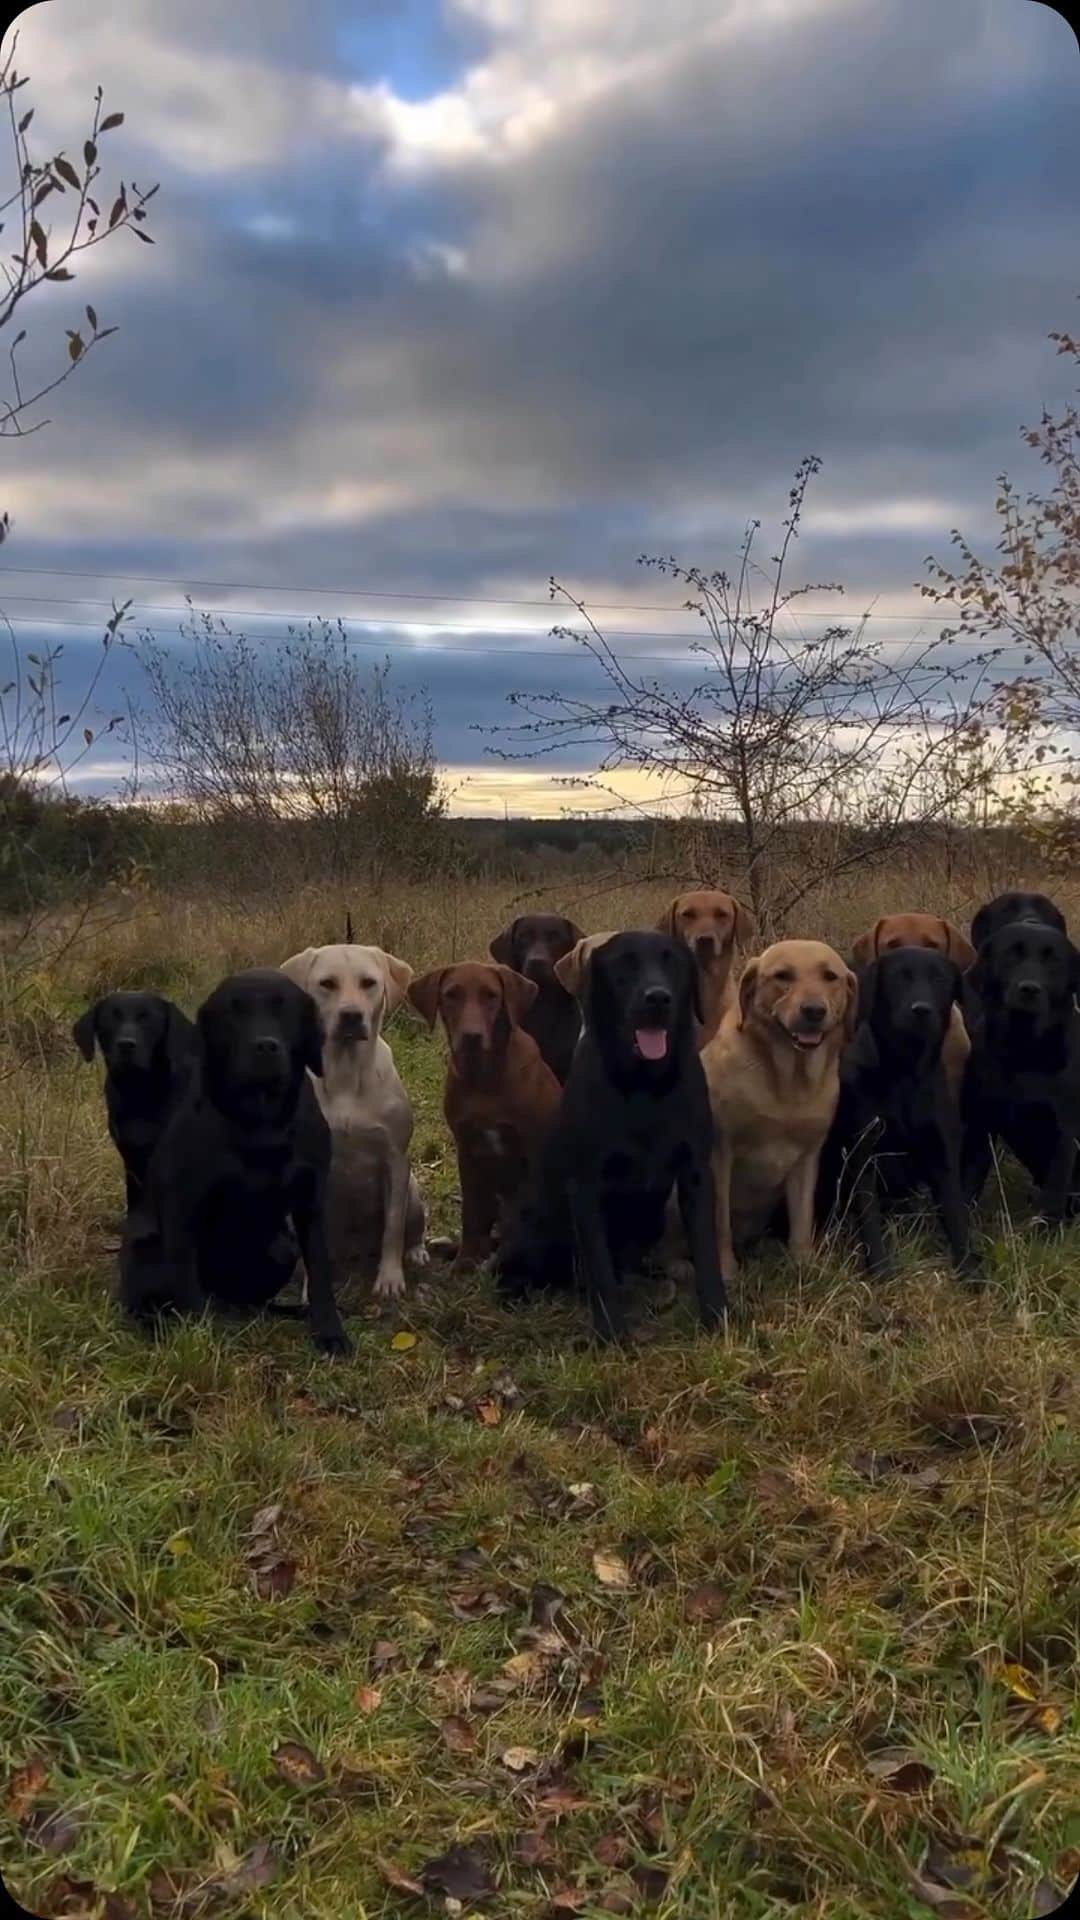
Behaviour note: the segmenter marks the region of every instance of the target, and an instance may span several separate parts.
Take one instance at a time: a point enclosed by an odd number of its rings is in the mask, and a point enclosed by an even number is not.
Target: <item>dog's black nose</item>
[[[1031,1002],[1039,998],[1042,990],[1039,981],[1025,979],[1018,982],[1016,988],[1017,997],[1026,1002]]]
[[[118,1054],[129,1056],[136,1052],[138,1044],[137,1039],[131,1035],[120,1035],[115,1042],[115,1049]]]
[[[277,1060],[283,1057],[284,1050],[280,1037],[270,1034],[258,1035],[254,1043],[254,1051],[258,1057],[268,1060],[272,1059]]]
[[[807,1002],[802,1005],[800,1012],[802,1020],[810,1027],[820,1027],[825,1020],[827,1009],[824,1003],[818,1002]]]
[[[646,1008],[653,1013],[664,1013],[670,1008],[672,997],[670,990],[662,986],[652,986],[646,990],[643,997]]]
[[[343,1009],[338,1016],[338,1028],[345,1035],[361,1036],[365,1033],[367,1022],[365,1013],[360,1009]]]
[[[917,1021],[926,1022],[932,1015],[934,1010],[931,1002],[917,1001],[911,1004],[911,1014]]]

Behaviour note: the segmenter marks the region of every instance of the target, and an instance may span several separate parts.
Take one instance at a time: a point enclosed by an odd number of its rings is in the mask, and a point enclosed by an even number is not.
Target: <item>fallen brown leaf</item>
[[[617,1868],[623,1863],[629,1851],[629,1844],[622,1834],[611,1832],[603,1835],[597,1840],[593,1848],[593,1856],[600,1864],[610,1868]]]
[[[310,1749],[298,1743],[286,1742],[276,1748],[270,1758],[279,1775],[290,1785],[307,1788],[322,1783],[326,1777],[325,1769]]]
[[[538,1794],[535,1801],[535,1807],[538,1812],[545,1812],[557,1817],[563,1814],[581,1810],[592,1805],[588,1797],[569,1787],[560,1784],[547,1787]]]
[[[723,1589],[713,1583],[705,1583],[691,1590],[685,1603],[684,1611],[687,1621],[693,1623],[711,1623],[722,1619],[729,1611],[728,1597]]]
[[[501,1765],[512,1773],[521,1774],[539,1765],[539,1756],[535,1749],[521,1746],[504,1748],[500,1756]]]
[[[22,1767],[15,1770],[9,1778],[6,1800],[6,1808],[12,1819],[18,1823],[22,1823],[36,1800],[47,1785],[50,1777],[42,1759],[34,1756]]]
[[[599,1911],[620,1915],[632,1914],[637,1903],[634,1892],[624,1887],[617,1887],[608,1888],[598,1896],[595,1903]]]
[[[292,1591],[297,1575],[297,1563],[291,1558],[280,1556],[267,1561],[252,1570],[255,1589],[261,1599],[283,1599]]]
[[[378,1677],[401,1667],[404,1663],[400,1648],[396,1643],[390,1640],[377,1640],[374,1645],[371,1658],[372,1673]]]
[[[579,1912],[591,1900],[588,1888],[566,1886],[558,1889],[551,1895],[550,1910],[553,1915],[560,1915]]]
[[[464,1589],[449,1598],[450,1610],[456,1618],[464,1622],[505,1614],[508,1610],[508,1603],[494,1587]]]
[[[354,1695],[354,1703],[362,1713],[370,1713],[376,1710],[381,1704],[382,1694],[379,1689],[366,1685],[361,1685],[356,1688]]]
[[[443,1741],[449,1752],[462,1753],[473,1751],[476,1743],[474,1731],[464,1717],[453,1715],[441,1720],[440,1730]]]
[[[526,1866],[537,1867],[550,1864],[556,1855],[544,1828],[538,1828],[524,1831],[518,1835],[515,1848],[518,1859]]]
[[[499,1402],[490,1398],[482,1398],[474,1403],[473,1410],[478,1421],[485,1426],[494,1427],[501,1422],[503,1415],[503,1408]]]

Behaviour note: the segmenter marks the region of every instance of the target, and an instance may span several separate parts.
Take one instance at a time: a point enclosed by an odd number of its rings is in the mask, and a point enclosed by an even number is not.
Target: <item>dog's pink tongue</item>
[[[667,1049],[667,1034],[663,1029],[636,1029],[635,1039],[638,1050],[645,1059],[654,1061],[665,1058]]]

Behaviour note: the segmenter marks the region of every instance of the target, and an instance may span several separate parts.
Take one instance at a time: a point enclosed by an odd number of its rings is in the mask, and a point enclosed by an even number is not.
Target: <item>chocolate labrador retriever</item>
[[[121,1300],[127,1312],[142,1321],[165,1309],[199,1312],[210,1302],[245,1310],[265,1307],[293,1275],[299,1245],[306,1270],[311,1331],[316,1348],[336,1355],[350,1350],[337,1308],[323,1215],[332,1141],[307,1072],[322,1072],[318,1016],[312,998],[277,969],[241,972],[224,980],[204,1002],[197,1016],[199,1055],[193,1082],[151,1157],[143,1200],[127,1221],[121,1255]]]
[[[498,1259],[499,1286],[504,1299],[516,1300],[536,1286],[562,1283],[574,1272],[589,1301],[596,1335],[602,1340],[627,1337],[621,1278],[635,1258],[662,1237],[668,1198],[675,1187],[694,1266],[701,1320],[708,1327],[716,1326],[727,1305],[717,1263],[708,1096],[695,1036],[695,1016],[700,1014],[695,964],[685,944],[657,932],[629,932],[604,938],[586,957],[579,989],[584,1005],[584,1024],[558,1114],[541,1157],[537,1187]]]
[[[561,1098],[561,1087],[523,1023],[537,992],[535,983],[496,963],[465,962],[434,970],[411,982],[407,997],[431,1028],[441,1019],[449,1049],[442,1108],[457,1150],[462,1212],[462,1239],[451,1273],[457,1277],[485,1261],[491,1253],[495,1235],[517,1205]]]
[[[522,1017],[522,1030],[535,1040],[543,1058],[560,1083],[565,1084],[581,1025],[579,1009],[574,998],[558,980],[557,963],[584,937],[576,924],[561,915],[536,913],[519,916],[491,940],[489,951],[494,960],[534,983],[538,994]]]

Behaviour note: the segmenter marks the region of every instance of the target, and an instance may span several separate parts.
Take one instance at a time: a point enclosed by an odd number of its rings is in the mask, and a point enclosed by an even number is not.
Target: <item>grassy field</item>
[[[355,1358],[329,1366],[292,1324],[188,1325],[152,1346],[121,1329],[110,1297],[121,1184],[93,1072],[76,1059],[68,1026],[89,997],[118,984],[170,991],[190,1010],[219,975],[342,932],[316,893],[286,906],[145,900],[132,918],[81,941],[9,1001],[0,1103],[0,1187],[4,1304],[0,1326],[0,1863],[9,1888],[41,1915],[279,1916],[318,1920],[486,1911],[504,1920],[618,1913],[698,1920],[714,1915],[1028,1920],[1051,1910],[1080,1870],[1080,1392],[1080,1238],[1030,1239],[1025,1184],[1010,1180],[984,1204],[991,1286],[973,1298],[949,1277],[933,1232],[906,1228],[903,1279],[871,1288],[844,1246],[828,1247],[801,1286],[772,1251],[746,1274],[741,1318],[724,1337],[702,1339],[687,1301],[641,1295],[633,1354],[594,1352],[572,1303],[504,1315],[483,1282],[453,1288],[437,1273],[393,1315],[348,1301]],[[423,966],[482,951],[508,911],[507,889],[398,891],[352,913],[357,932]],[[453,1156],[439,1116],[442,1045],[402,1013],[390,1034],[418,1113],[414,1154],[439,1232],[455,1225]],[[841,943],[899,899],[886,875],[807,914],[803,929]],[[670,890],[558,899],[588,927],[649,922]],[[976,900],[937,888],[924,903],[966,920]]]

